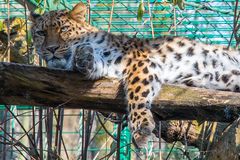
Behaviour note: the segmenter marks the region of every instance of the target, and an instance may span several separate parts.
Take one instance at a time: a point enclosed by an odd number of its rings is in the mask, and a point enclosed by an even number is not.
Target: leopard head
[[[91,26],[85,21],[85,17],[87,9],[83,3],[79,3],[70,11],[65,10],[51,11],[47,12],[42,15],[34,14],[36,13],[31,13],[30,18],[32,22],[31,33],[32,33],[33,43],[36,49],[36,51],[46,62],[48,67],[53,68],[57,68],[68,69],[72,59],[71,46],[81,38],[81,36],[95,29],[95,28]]]

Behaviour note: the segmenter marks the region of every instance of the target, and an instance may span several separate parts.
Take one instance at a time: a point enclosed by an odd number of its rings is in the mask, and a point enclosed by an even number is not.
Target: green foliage
[[[32,43],[32,35],[30,31],[28,31],[27,34],[27,44],[30,46]]]
[[[4,30],[3,29],[3,25],[4,25],[2,21],[0,21],[0,31]]]
[[[142,21],[144,12],[145,12],[144,2],[142,0],[139,4],[137,12],[137,19],[138,21]],[[185,8],[185,0],[171,0],[170,3],[171,3],[175,6],[177,6],[182,10],[186,9]],[[161,2],[164,3],[166,2]]]
[[[19,63],[28,63],[27,52],[27,45],[30,44],[31,40],[31,35],[26,41],[26,25],[25,27],[26,22],[25,19],[15,17],[11,17],[9,22],[10,24],[8,28],[7,24],[7,20],[0,22],[0,28],[1,32],[0,39],[0,43],[2,44],[0,47],[0,61],[4,61],[8,58],[6,54],[8,44],[8,35],[7,33],[9,32],[11,36],[10,37],[11,44],[10,49],[10,59],[7,60],[9,61]]]
[[[185,8],[185,0],[172,0],[173,5],[176,6],[176,5],[182,10],[186,9]]]
[[[35,2],[39,4],[41,1],[42,0],[35,0]]]
[[[140,21],[142,21],[143,15],[145,10],[144,5],[143,1],[142,3],[141,1],[138,8],[137,16],[137,20]]]
[[[36,9],[35,12],[35,13],[42,14],[45,12],[45,8],[42,8],[40,7]]]
[[[53,0],[53,4],[55,4],[55,5],[59,4],[61,0]]]

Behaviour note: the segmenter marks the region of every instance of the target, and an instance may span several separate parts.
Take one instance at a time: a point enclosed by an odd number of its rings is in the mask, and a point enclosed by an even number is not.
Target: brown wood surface
[[[79,73],[62,70],[57,70],[34,66],[23,65],[12,63],[0,63],[0,104],[25,105],[53,107],[61,106],[67,108],[78,108],[91,109],[101,111],[124,113],[126,112],[126,107],[124,97],[117,80],[105,79],[94,81],[86,80]],[[156,99],[153,104],[152,110],[160,120],[175,120],[179,119],[184,120],[205,120],[227,122],[234,121],[240,112],[240,93],[211,90],[200,88],[164,85],[161,94]]]
[[[236,120],[232,123],[232,124],[225,128],[220,137],[218,138],[215,137],[215,139],[211,145],[210,149],[211,151],[212,152],[208,152],[206,158],[208,160],[240,160],[240,118]]]
[[[0,63],[0,104],[19,105],[29,105],[51,107],[56,107],[60,106],[66,108],[82,108],[102,111],[122,113],[126,113],[126,107],[123,93],[117,80],[109,79],[105,79],[94,81],[85,80],[79,73],[72,72],[61,70],[57,70],[34,66],[30,66],[11,63]],[[207,127],[202,122],[207,120],[211,121],[230,122],[237,118],[240,112],[240,94],[231,92],[219,91],[180,86],[164,85],[161,93],[155,100],[152,108],[157,122],[160,120],[174,120],[172,121],[162,121],[162,138],[168,142],[179,141],[185,143],[186,139],[188,144],[198,147],[202,151],[206,149],[209,144],[217,144],[216,140],[210,142],[209,138],[203,137],[212,134],[216,137],[220,137],[228,124],[226,123],[217,123],[217,129],[204,133]],[[194,120],[196,121],[179,121],[177,120]],[[231,154],[236,153],[231,151]]]

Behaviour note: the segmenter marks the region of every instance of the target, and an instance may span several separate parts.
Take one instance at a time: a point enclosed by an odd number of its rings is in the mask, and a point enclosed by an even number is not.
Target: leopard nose
[[[52,53],[56,53],[54,52],[60,47],[58,46],[50,46],[46,48],[46,49]]]

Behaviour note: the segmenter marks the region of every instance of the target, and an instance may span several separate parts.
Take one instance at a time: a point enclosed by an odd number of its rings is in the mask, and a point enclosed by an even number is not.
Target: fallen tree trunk
[[[206,159],[209,160],[227,160],[225,159],[234,160],[239,160],[240,158],[240,119],[237,119],[223,131],[220,137],[219,135],[218,139],[214,139],[216,140],[211,144],[211,152],[208,152],[206,156]]]
[[[19,105],[29,105],[51,107],[78,108],[91,109],[101,111],[105,111],[123,113],[127,112],[123,93],[119,88],[119,84],[117,80],[101,79],[103,80],[93,81],[86,80],[78,73],[61,70],[57,70],[40,67],[15,64],[13,63],[0,63],[0,104]],[[187,140],[188,145],[193,145],[204,151],[212,142],[206,137],[210,134],[216,136],[220,136],[227,124],[225,123],[218,123],[217,129],[213,132],[205,132],[206,126],[200,121],[210,121],[231,122],[239,116],[240,110],[240,94],[237,93],[211,90],[196,88],[165,85],[160,95],[156,99],[153,104],[152,110],[154,113],[156,121],[163,120],[199,120],[197,121],[162,121],[162,136],[167,142],[180,141],[184,143]]]
[[[54,107],[61,106],[65,108],[80,108],[122,113],[126,113],[126,107],[123,92],[118,89],[119,83],[115,80],[105,79],[94,81],[85,80],[79,73],[62,70],[57,70],[34,66],[22,65],[11,63],[0,63],[0,104],[23,105]],[[240,94],[238,93],[210,90],[200,88],[164,85],[161,94],[156,99],[153,104],[152,110],[157,116],[159,120],[171,120],[175,119],[188,120],[204,120],[213,121],[230,122],[236,119],[240,112]]]
[[[183,144],[187,143],[189,146],[193,146],[198,147],[200,151],[204,151],[208,149],[209,145],[211,145],[215,140],[210,139],[210,134],[214,137],[219,137],[223,134],[222,133],[226,128],[229,124],[230,123],[211,122],[203,121],[205,122],[199,122],[195,120],[191,121],[190,121],[170,120],[172,121],[162,121],[161,123],[162,133],[162,137],[166,142],[171,143],[178,141],[182,142]],[[213,129],[212,129],[214,124],[214,123],[218,125]]]

